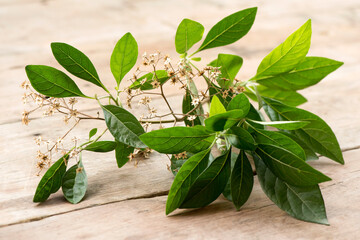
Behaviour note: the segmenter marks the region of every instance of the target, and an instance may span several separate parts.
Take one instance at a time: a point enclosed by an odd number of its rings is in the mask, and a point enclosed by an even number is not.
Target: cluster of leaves
[[[107,127],[116,140],[104,141],[90,140],[82,150],[105,152],[115,150],[118,166],[122,167],[128,160],[127,156],[137,148],[151,148],[160,153],[171,154],[171,169],[176,177],[170,189],[166,205],[166,215],[178,208],[200,208],[206,206],[215,200],[222,194],[239,209],[245,204],[251,194],[256,174],[264,192],[278,207],[297,219],[322,224],[328,224],[324,203],[318,184],[331,179],[309,165],[307,161],[319,159],[317,154],[325,156],[339,163],[344,164],[343,156],[336,138],[330,127],[319,117],[312,113],[296,107],[307,100],[297,91],[316,84],[327,75],[341,66],[342,62],[320,57],[308,57],[311,37],[311,21],[309,20],[264,58],[260,64],[254,77],[246,81],[237,81],[235,77],[242,66],[243,58],[229,54],[221,54],[208,65],[220,69],[220,74],[213,82],[199,71],[208,85],[210,106],[208,116],[202,114],[205,103],[191,104],[193,96],[197,93],[196,84],[189,79],[183,102],[183,113],[200,113],[191,121],[183,119],[187,126],[177,126],[146,132],[136,117],[122,107],[118,97],[114,98],[100,80],[93,65],[83,53],[67,44],[59,43],[52,44],[54,56],[63,67],[71,73],[104,89],[114,101],[115,105],[101,105]],[[204,50],[231,44],[246,35],[254,21],[257,9],[250,8],[235,13],[223,19],[211,28],[201,45],[193,54],[188,54],[191,47],[202,39],[204,28],[200,23],[185,18],[178,27],[175,38],[176,50],[190,71],[197,68],[193,62],[200,60],[192,55]],[[35,202],[44,201],[62,185],[65,197],[72,203],[80,201],[86,190],[86,177],[81,160],[66,172],[67,154],[48,169],[40,182],[34,197]],[[88,97],[81,92],[73,80],[64,73],[51,67],[30,65],[25,68],[32,85],[39,93],[52,97]],[[110,66],[118,87],[121,81],[135,64],[138,55],[137,44],[131,34],[127,33],[118,42],[111,57]],[[133,82],[131,88],[152,89],[151,81],[158,81],[162,86],[170,77],[167,72],[154,71]],[[213,156],[214,145],[220,150],[218,156]],[[243,89],[242,93],[236,94],[232,90],[239,87]],[[250,103],[249,98],[260,105],[257,109]],[[270,121],[266,121],[260,110],[264,110]],[[185,153],[183,157],[179,159],[179,153]],[[270,131],[268,127],[278,129]],[[96,133],[92,132],[90,138]]]

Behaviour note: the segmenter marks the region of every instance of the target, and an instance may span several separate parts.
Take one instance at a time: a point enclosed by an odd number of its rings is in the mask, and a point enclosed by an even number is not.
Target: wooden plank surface
[[[149,1],[142,0],[134,1],[121,0],[91,1],[78,0],[28,1],[0,1],[0,108],[5,114],[0,114],[0,149],[2,157],[0,161],[0,239],[29,239],[29,237],[41,239],[47,236],[58,236],[70,238],[110,238],[115,237],[131,239],[178,238],[217,239],[223,236],[230,238],[236,236],[257,239],[264,239],[271,235],[275,239],[287,239],[293,232],[298,239],[339,239],[353,239],[360,230],[354,222],[359,221],[359,186],[357,182],[360,174],[358,161],[360,141],[360,111],[353,108],[360,105],[360,67],[359,46],[360,2],[353,0],[340,2],[336,0],[324,1],[238,1],[234,0],[218,1],[167,1],[163,0]],[[89,55],[103,80],[109,85],[114,83],[109,67],[109,57],[116,41],[127,31],[131,31],[139,43],[140,53],[160,50],[175,57],[173,40],[177,25],[184,18],[194,19],[204,24],[206,30],[223,17],[235,11],[252,6],[259,6],[255,24],[247,36],[231,46],[222,48],[221,52],[241,55],[245,61],[238,78],[247,79],[253,75],[262,58],[309,18],[312,18],[313,31],[312,46],[309,55],[329,57],[346,63],[317,86],[301,91],[309,101],[302,107],[321,116],[334,130],[345,153],[346,166],[337,165],[327,160],[313,164],[335,180],[322,185],[331,227],[326,227],[294,220],[276,208],[261,191],[257,182],[249,203],[238,213],[230,204],[221,199],[209,207],[168,218],[164,217],[165,195],[172,181],[172,174],[167,170],[168,158],[154,153],[150,159],[142,160],[136,169],[132,163],[118,170],[112,154],[87,153],[85,161],[89,179],[89,188],[86,198],[79,205],[72,205],[66,202],[60,193],[54,194],[45,204],[32,204],[32,196],[38,181],[34,159],[36,147],[33,141],[33,136],[39,134],[55,139],[69,128],[61,123],[61,116],[49,119],[35,118],[28,127],[22,126],[19,119],[24,106],[20,102],[22,91],[19,86],[26,78],[23,66],[29,64],[44,64],[58,66],[51,55],[49,44],[53,41],[62,41],[74,45]],[[73,134],[85,140],[89,129],[96,125],[103,129],[102,123],[97,122],[93,124],[82,123]],[[166,91],[177,108],[182,97],[177,95],[177,89],[171,88]],[[79,107],[91,113],[97,112],[95,103],[80,102]],[[94,94],[99,90],[84,82],[77,81],[85,93]],[[201,55],[206,62],[216,57],[217,49]],[[190,228],[180,230],[179,225],[186,225]],[[155,98],[154,104],[162,106]],[[69,226],[69,220],[77,223]],[[221,219],[221,226],[216,219]]]

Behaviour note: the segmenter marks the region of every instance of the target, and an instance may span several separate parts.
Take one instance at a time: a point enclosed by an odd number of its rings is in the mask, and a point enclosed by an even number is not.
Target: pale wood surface
[[[52,237],[76,239],[80,238],[159,239],[220,239],[224,238],[267,239],[354,239],[359,235],[360,205],[359,181],[360,111],[359,50],[360,4],[357,0],[341,1],[280,1],[237,1],[233,0],[219,1],[124,1],[107,0],[103,1],[67,1],[3,0],[0,4],[0,83],[1,88],[0,143],[1,156],[0,165],[0,239],[42,239]],[[333,58],[345,62],[344,66],[317,85],[301,92],[310,100],[302,107],[321,116],[334,130],[344,151],[346,166],[340,166],[326,159],[312,164],[333,178],[332,182],[321,185],[326,203],[330,227],[306,223],[292,219],[271,203],[262,192],[257,182],[249,201],[239,213],[230,204],[222,199],[202,210],[189,211],[172,217],[164,217],[166,195],[173,177],[167,169],[168,159],[160,154],[153,154],[150,159],[142,160],[136,169],[131,163],[118,170],[112,153],[106,154],[87,153],[84,157],[89,180],[89,188],[86,198],[79,205],[71,205],[64,200],[60,192],[53,195],[43,204],[32,204],[32,196],[39,180],[36,174],[34,157],[37,149],[33,141],[34,135],[39,134],[55,139],[70,127],[62,124],[61,117],[33,119],[28,127],[22,126],[19,118],[24,107],[20,100],[23,91],[18,86],[25,78],[24,66],[28,64],[44,64],[58,66],[51,54],[49,44],[53,41],[61,41],[74,45],[89,55],[100,75],[109,86],[113,81],[109,67],[109,57],[116,41],[127,31],[131,31],[137,40],[140,48],[139,52],[159,50],[175,57],[173,40],[177,25],[184,18],[194,19],[204,24],[206,30],[223,17],[235,11],[252,6],[259,6],[258,14],[254,26],[247,36],[231,46],[222,48],[220,52],[240,54],[245,60],[238,77],[245,80],[254,74],[261,59],[272,49],[308,19],[312,17],[313,33],[310,55]],[[103,128],[102,122],[83,122],[73,134],[85,140],[88,130],[96,126]],[[173,103],[180,107],[181,96],[176,95],[177,89],[167,89]],[[93,113],[97,111],[95,103],[80,102],[79,107]],[[99,90],[88,84],[78,81],[85,93],[92,94]],[[210,50],[207,55],[201,54],[204,60],[210,60],[216,57],[217,50]],[[157,99],[153,103],[162,106]]]

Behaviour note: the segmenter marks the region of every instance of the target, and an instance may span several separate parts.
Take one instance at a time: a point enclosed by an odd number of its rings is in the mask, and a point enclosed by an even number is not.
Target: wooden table
[[[0,239],[358,239],[360,232],[360,79],[360,43],[360,4],[358,0],[299,1],[208,0],[156,1],[104,0],[100,1],[70,0],[1,0],[0,5],[0,82],[1,89],[0,142],[1,159],[0,164]],[[28,64],[43,64],[58,66],[51,54],[49,44],[55,41],[66,42],[84,51],[94,63],[101,77],[108,85],[114,82],[109,67],[109,60],[114,44],[124,33],[131,31],[139,43],[139,53],[159,50],[176,58],[173,41],[177,26],[184,17],[200,21],[208,31],[212,25],[232,12],[254,6],[259,6],[258,14],[254,26],[248,35],[235,44],[222,48],[220,52],[238,54],[244,58],[244,64],[237,78],[246,79],[252,76],[262,58],[309,18],[311,18],[313,29],[312,45],[309,55],[328,57],[345,62],[344,66],[317,85],[301,92],[310,101],[301,107],[319,115],[331,126],[337,136],[344,154],[346,164],[342,166],[324,158],[311,164],[332,178],[331,182],[321,184],[331,226],[325,226],[307,223],[293,219],[276,207],[261,190],[257,178],[249,201],[238,213],[231,203],[221,198],[206,208],[195,210],[177,210],[175,216],[165,217],[165,202],[173,177],[167,169],[168,159],[154,152],[149,159],[140,161],[137,168],[131,162],[121,169],[117,168],[113,154],[84,153],[84,163],[87,170],[89,185],[86,197],[80,204],[73,205],[65,201],[60,191],[41,204],[32,203],[33,194],[40,178],[36,175],[35,159],[36,147],[32,138],[40,134],[47,138],[57,139],[69,126],[62,124],[62,115],[49,118],[35,117],[27,127],[21,124],[21,113],[24,107],[21,103],[22,90],[19,86],[26,78],[24,66]],[[96,126],[103,129],[103,122],[90,124],[84,122],[72,133],[82,139],[86,139],[88,130]],[[80,101],[79,108],[88,112],[97,112],[96,103]],[[176,95],[177,89],[167,89],[171,101],[179,107],[181,96]],[[93,94],[98,90],[85,82],[77,81],[87,94]],[[219,48],[201,55],[205,61],[215,58]],[[154,104],[161,103],[154,99]]]

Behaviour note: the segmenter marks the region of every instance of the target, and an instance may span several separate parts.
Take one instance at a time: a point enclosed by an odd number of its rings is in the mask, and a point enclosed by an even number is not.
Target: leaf
[[[130,33],[126,33],[117,43],[115,47],[111,56],[110,65],[111,71],[113,75],[116,80],[118,87],[121,81],[124,77],[133,67],[136,63],[138,55],[138,46],[136,41]]]
[[[144,91],[145,90],[149,90],[154,89],[152,83],[156,80],[160,82],[160,85],[164,84],[170,77],[169,78],[168,74],[166,70],[158,70],[154,72],[152,72],[148,73],[142,76],[135,81],[134,82],[129,88],[132,89],[137,89],[139,88]]]
[[[134,152],[134,147],[126,145],[126,144],[116,141],[115,155],[118,167],[119,168],[120,168],[126,164],[129,160],[129,155]]]
[[[41,94],[51,97],[59,98],[72,97],[87,97],[80,90],[73,80],[61,71],[51,67],[42,65],[27,65],[25,68],[28,77],[32,86],[35,90]]]
[[[323,78],[343,65],[343,62],[336,61],[331,59],[319,57],[305,57],[303,61],[298,64],[292,71],[272,76],[261,77],[256,79],[255,78],[256,82],[269,88],[274,88],[292,91],[300,90],[314,85],[321,81]]]
[[[259,121],[263,121],[263,119],[260,112],[253,107],[254,106],[250,104],[250,108],[248,114],[246,116],[247,120],[248,119]],[[264,129],[264,126],[259,124],[254,123],[249,121],[248,123],[252,126],[258,129]],[[247,130],[251,133],[253,130],[250,128]]]
[[[232,202],[231,189],[231,181],[230,177],[223,192],[223,196],[227,199]],[[231,173],[233,169],[236,161],[238,157],[238,154],[233,152],[231,154]]]
[[[293,130],[302,128],[308,124],[308,122],[304,121],[275,121],[269,122],[257,121],[249,119],[247,121],[262,125],[267,126],[275,127],[275,128],[287,130]]]
[[[172,173],[173,173],[175,177],[182,166],[188,159],[194,155],[195,154],[190,153],[186,153],[186,157],[182,158],[176,158],[175,155],[172,155],[170,160],[171,162],[170,168]]]
[[[282,132],[269,131],[257,129],[254,129],[255,131],[256,142],[259,144],[274,146],[278,148],[282,148],[285,152],[286,151],[290,152],[300,158],[304,161],[306,160],[306,156],[304,151],[301,146],[296,143],[295,141],[281,133]]]
[[[231,174],[230,180],[231,186],[231,192],[232,200],[237,210],[239,210],[241,206],[245,204],[249,197],[252,191],[254,180],[253,171],[250,163],[243,149],[238,156]]]
[[[276,176],[287,182],[292,185],[299,186],[309,186],[317,184],[323,182],[331,180],[330,178],[308,165],[305,161],[294,154],[286,150],[281,146],[269,145],[265,145],[258,143],[258,147],[256,152]]]
[[[211,99],[216,95],[219,98],[220,102],[224,105],[225,109],[229,103],[232,99],[233,93],[231,92],[227,92],[229,93],[225,96],[223,96],[223,89],[222,89],[214,84],[215,83],[210,83],[209,86],[209,92]]]
[[[266,195],[280,208],[295,218],[305,221],[328,225],[324,202],[321,192],[318,185],[303,187],[294,186],[276,177],[268,167],[263,162],[260,158],[255,156],[254,159],[258,178],[261,186]]]
[[[178,25],[177,31],[175,37],[175,42],[176,50],[179,54],[183,54],[187,52],[193,45],[201,40],[204,32],[204,26],[199,23],[195,21],[188,19],[183,19],[179,26]]]
[[[89,139],[91,139],[91,137],[92,137],[96,134],[98,129],[96,128],[94,128],[90,130],[89,135]]]
[[[166,216],[172,212],[180,206],[184,200],[190,188],[203,170],[207,167],[210,152],[210,148],[191,156],[182,166],[176,176],[173,182],[169,192],[166,204]]]
[[[250,8],[237,12],[226,17],[220,21],[211,28],[200,48],[195,52],[199,52],[203,50],[226,45],[233,43],[241,38],[247,34],[253,24],[257,10],[257,8]]]
[[[286,91],[277,89],[273,89],[265,87],[260,85],[261,86],[257,86],[257,90],[261,96],[262,97],[266,97],[270,98],[275,99],[287,105],[296,107],[308,101],[307,100],[307,99],[300,94],[294,91]],[[246,91],[245,93],[254,101],[258,101],[258,100],[257,96],[250,91]]]
[[[139,136],[145,132],[143,128],[139,122],[136,117],[126,110],[120,107],[111,105],[102,106],[104,113],[105,121],[108,128],[110,132],[114,137],[118,141],[137,148],[144,148],[147,146],[140,140]]]
[[[146,133],[140,136],[140,139],[151,148],[161,153],[173,154],[182,152],[186,151],[187,152],[196,153],[203,150],[209,148],[212,144],[215,138],[215,134],[206,130],[205,127],[199,125],[195,127],[173,127],[164,129],[156,130]]]
[[[210,107],[210,111],[209,115],[210,117],[216,115],[216,114],[225,113],[226,111],[225,107],[222,104],[217,96],[216,95],[214,96],[213,97],[211,101]]]
[[[304,59],[310,47],[311,39],[311,20],[308,20],[305,24],[292,34],[281,44],[277,47],[264,58],[258,67],[256,77],[265,76],[269,76],[273,75],[287,72],[293,69]]]
[[[101,82],[94,66],[88,57],[83,53],[77,49],[65,43],[54,42],[50,44],[54,56],[60,65],[62,65],[67,71],[76,76],[80,78],[90,82],[100,87],[105,88]]]
[[[319,158],[316,154],[306,143],[301,140],[296,136],[292,134],[285,132],[278,132],[290,138],[296,142],[304,151],[306,156],[306,161],[314,160],[318,160]]]
[[[76,164],[69,169],[64,175],[62,181],[62,190],[66,199],[70,202],[70,203],[75,204],[81,201],[85,195],[87,188],[87,176],[83,165],[81,161],[81,159],[78,164]]]
[[[116,143],[113,141],[98,141],[90,144],[85,147],[84,150],[96,152],[109,152],[114,150],[116,146]]]
[[[230,142],[231,145],[239,149],[248,150],[254,151],[257,147],[257,144],[254,139],[248,131],[241,127],[237,127],[235,126],[228,130],[225,135],[226,139]]]
[[[216,67],[220,67],[221,74],[217,80],[219,86],[225,89],[228,89],[232,84],[243,63],[243,59],[240,57],[236,55],[228,54],[219,54],[217,59],[210,64],[211,66]],[[223,80],[226,79],[228,80]]]
[[[37,187],[33,200],[33,202],[43,202],[48,199],[49,196],[53,193],[57,192],[61,186],[62,178],[66,171],[66,165],[69,157],[68,154],[66,154],[54,163],[46,172],[40,181]]]
[[[232,99],[229,103],[227,107],[227,111],[235,110],[236,109],[240,109],[247,115],[250,109],[250,103],[248,99],[244,93],[241,93],[232,98]]]
[[[314,114],[302,109],[297,108],[293,107],[287,106],[277,101],[267,98],[263,98],[265,103],[264,108],[270,119],[274,121],[306,121],[310,123],[301,129],[294,130],[294,134],[301,140],[307,144],[313,151],[325,156],[339,163],[344,164],[344,161],[340,147],[335,135],[329,126],[319,117]]]
[[[210,117],[205,120],[205,127],[210,130],[213,131],[222,131],[232,127],[233,126],[246,116],[246,113],[239,109],[228,111],[227,112],[215,115]]]
[[[224,190],[228,181],[230,175],[231,155],[231,150],[227,150],[226,152],[215,159],[199,176],[192,185],[189,190],[185,198],[180,207],[181,208],[200,208],[206,206],[212,202],[217,199]]]
[[[183,114],[186,114],[193,110],[194,107],[196,107],[192,105],[192,97],[191,95],[187,90],[183,98],[182,106],[182,110]],[[198,116],[192,121],[191,121],[186,118],[184,120],[186,126],[201,125],[201,121],[199,117],[200,116]],[[198,107],[197,109],[189,114],[191,116],[195,115],[199,115],[201,114],[201,111]]]

